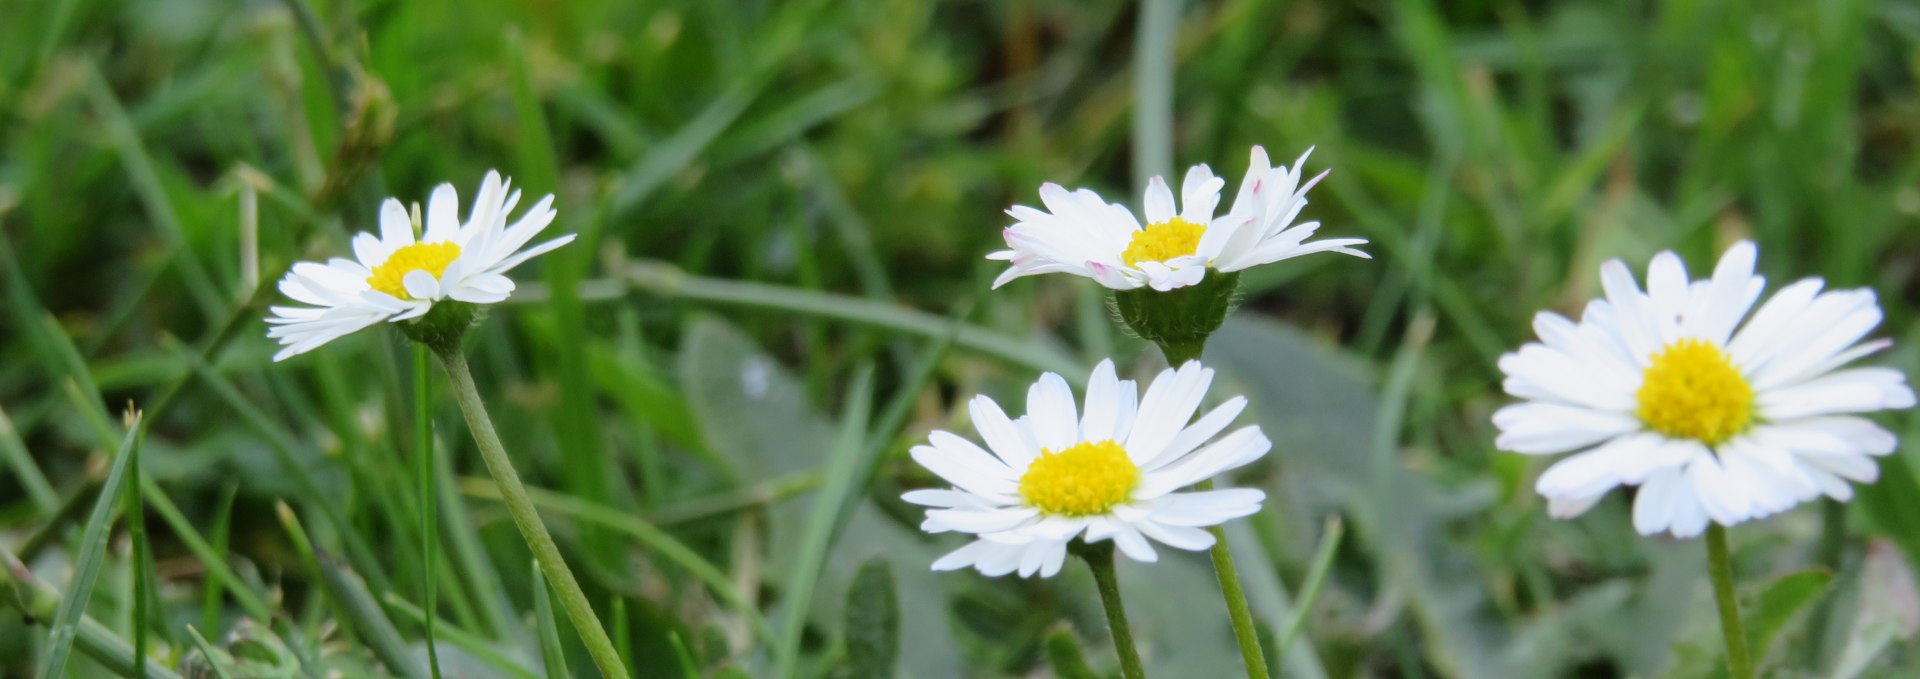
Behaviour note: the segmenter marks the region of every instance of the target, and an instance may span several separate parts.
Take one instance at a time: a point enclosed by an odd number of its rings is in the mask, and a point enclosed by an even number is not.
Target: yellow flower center
[[[1140,471],[1120,445],[1108,439],[1100,442],[1082,442],[1058,452],[1043,451],[1020,479],[1019,492],[1028,504],[1049,515],[1084,516],[1102,514],[1127,501],[1140,477]]]
[[[1150,224],[1143,230],[1135,232],[1128,247],[1122,254],[1123,261],[1130,266],[1136,266],[1143,261],[1163,261],[1177,257],[1196,254],[1199,241],[1207,229],[1204,225],[1192,223],[1179,217],[1175,217],[1168,221]]]
[[[403,283],[405,275],[416,270],[424,271],[439,279],[450,264],[460,255],[461,248],[450,240],[432,243],[418,242],[400,248],[390,255],[385,262],[373,268],[371,274],[366,280],[371,288],[400,299],[411,299]]]
[[[1684,339],[1672,343],[1656,354],[1643,376],[1643,383],[1636,395],[1638,404],[1636,415],[1651,429],[1673,437],[1694,439],[1710,445],[1717,445],[1744,431],[1753,420],[1755,392],[1726,353],[1710,343],[1693,339]]]

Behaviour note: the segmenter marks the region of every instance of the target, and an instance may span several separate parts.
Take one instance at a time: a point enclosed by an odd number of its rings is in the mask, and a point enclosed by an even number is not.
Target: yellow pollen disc
[[[450,240],[431,243],[418,242],[400,248],[390,255],[385,262],[373,268],[371,274],[366,280],[371,288],[400,299],[411,299],[403,284],[404,275],[417,270],[424,271],[439,279],[450,264],[460,255],[461,248]]]
[[[1672,343],[1656,354],[1643,376],[1643,383],[1636,395],[1638,404],[1636,415],[1651,429],[1673,437],[1694,439],[1710,445],[1718,445],[1743,431],[1752,423],[1755,397],[1752,388],[1725,352],[1710,343],[1693,339],[1684,339]]]
[[[1135,266],[1144,261],[1163,261],[1178,257],[1196,254],[1200,240],[1206,229],[1205,225],[1196,224],[1175,216],[1170,221],[1150,224],[1143,230],[1135,232],[1128,247],[1122,254],[1123,261],[1130,266]]]
[[[1020,479],[1019,492],[1028,504],[1049,515],[1084,516],[1102,514],[1127,501],[1140,477],[1140,471],[1120,445],[1109,440],[1098,442],[1083,442],[1058,452],[1043,451]]]

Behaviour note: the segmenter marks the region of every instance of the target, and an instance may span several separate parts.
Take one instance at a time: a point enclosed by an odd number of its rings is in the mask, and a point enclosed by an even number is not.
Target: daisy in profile
[[[1291,166],[1271,167],[1264,149],[1252,148],[1250,165],[1229,213],[1216,219],[1215,213],[1225,182],[1204,164],[1193,166],[1185,176],[1178,204],[1168,184],[1158,175],[1151,180],[1144,197],[1144,222],[1124,205],[1108,203],[1090,189],[1071,190],[1047,182],[1038,191],[1046,211],[1018,204],[1006,212],[1017,221],[1003,232],[1009,249],[990,254],[988,258],[1010,262],[1010,267],[993,282],[996,288],[1015,278],[1044,273],[1066,273],[1094,279],[1107,288],[1124,291],[1146,287],[1163,292],[1198,284],[1209,269],[1227,273],[1315,252],[1334,251],[1369,259],[1369,255],[1352,247],[1366,243],[1364,239],[1348,238],[1306,242],[1320,226],[1319,222],[1293,223],[1308,202],[1305,193],[1327,175],[1323,173],[1303,182],[1302,167],[1311,149]]]
[[[286,346],[273,359],[280,361],[380,322],[400,323],[404,331],[435,308],[449,302],[482,305],[504,301],[516,286],[504,274],[524,261],[574,240],[573,233],[522,249],[555,219],[551,194],[541,199],[509,227],[507,217],[522,196],[492,170],[486,174],[466,223],[459,221],[457,192],[450,183],[437,186],[427,204],[423,234],[416,240],[413,219],[398,200],[389,198],[381,206],[379,234],[361,233],[352,238],[355,259],[335,258],[325,263],[306,262],[296,263],[278,286],[286,296],[310,306],[274,306],[268,335]]]
[[[1827,290],[1819,278],[1789,284],[1756,308],[1765,280],[1754,274],[1756,246],[1742,241],[1723,254],[1710,279],[1690,280],[1679,256],[1664,251],[1653,258],[1643,291],[1621,260],[1608,261],[1601,270],[1605,299],[1591,301],[1578,323],[1548,311],[1535,316],[1534,327],[1541,339],[1501,358],[1507,393],[1524,400],[1495,413],[1499,449],[1528,454],[1574,453],[1552,465],[1536,482],[1554,517],[1581,515],[1617,485],[1639,486],[1632,511],[1635,528],[1644,535],[1698,536],[1712,522],[1724,527],[1773,514],[1822,495],[1843,501],[1852,498],[1851,482],[1870,483],[1878,477],[1874,457],[1894,451],[1896,436],[1859,414],[1914,406],[1915,396],[1902,372],[1884,367],[1842,367],[1890,345],[1888,339],[1862,341],[1883,319],[1872,290]]]
[[[907,492],[903,499],[928,508],[922,528],[930,533],[963,532],[977,539],[934,562],[934,571],[971,567],[986,575],[1052,576],[1061,569],[1070,542],[1078,538],[1090,544],[1109,540],[1126,556],[1143,563],[1158,560],[1154,542],[1189,551],[1207,550],[1216,540],[1205,528],[1257,512],[1265,494],[1256,488],[1177,492],[1183,488],[1259,459],[1271,445],[1257,426],[1247,426],[1214,440],[1246,407],[1246,399],[1237,396],[1190,423],[1212,380],[1213,371],[1195,362],[1161,372],[1142,396],[1133,381],[1118,379],[1111,359],[1097,365],[1080,408],[1064,378],[1047,372],[1028,390],[1027,415],[1011,420],[991,398],[977,395],[970,404],[972,420],[986,448],[955,434],[936,430],[927,444],[913,447],[911,457],[954,487]]]

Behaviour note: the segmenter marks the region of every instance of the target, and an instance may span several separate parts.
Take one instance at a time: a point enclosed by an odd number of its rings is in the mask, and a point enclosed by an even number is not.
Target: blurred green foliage
[[[738,676],[770,672],[775,629],[804,614],[802,675],[871,677],[896,642],[902,677],[1020,676],[1073,657],[1076,639],[1097,669],[1112,657],[1082,568],[1045,583],[925,572],[951,541],[922,536],[897,493],[933,483],[903,452],[930,428],[966,429],[961,399],[983,392],[1014,402],[1039,366],[1090,366],[1102,355],[1151,371],[1159,354],[1116,331],[1093,284],[1047,276],[985,292],[1006,204],[1034,202],[1042,180],[1133,196],[1136,7],[1125,3],[700,0],[609,1],[11,0],[0,11],[0,543],[51,588],[63,588],[117,433],[107,415],[131,400],[150,412],[142,463],[160,609],[146,621],[155,665],[210,674],[215,662],[393,672],[392,643],[420,656],[421,544],[411,470],[408,354],[392,333],[366,332],[277,367],[260,318],[291,262],[341,254],[387,195],[418,201],[443,180],[468,193],[496,166],[532,194],[557,193],[561,229],[584,236],[525,273],[518,301],[495,309],[471,350],[509,448],[542,495],[556,533],[641,676]],[[1699,268],[1735,238],[1754,237],[1774,287],[1803,275],[1879,291],[1896,348],[1875,361],[1920,368],[1920,153],[1920,7],[1910,2],[1228,0],[1184,3],[1174,30],[1173,157],[1237,178],[1254,143],[1287,160],[1313,145],[1310,169],[1334,168],[1306,213],[1332,235],[1369,237],[1375,262],[1316,256],[1246,272],[1244,305],[1207,354],[1276,442],[1275,454],[1243,476],[1274,496],[1267,512],[1233,527],[1255,612],[1269,628],[1285,619],[1326,514],[1341,513],[1352,530],[1304,633],[1277,666],[1291,676],[1524,677],[1713,676],[1718,651],[1700,544],[1636,537],[1619,496],[1577,521],[1549,521],[1530,484],[1544,462],[1491,449],[1499,354],[1527,339],[1534,309],[1575,310],[1596,292],[1598,262],[1676,248]],[[1769,676],[1912,676],[1920,605],[1908,561],[1920,556],[1920,453],[1907,446],[1853,505],[1815,505],[1735,530],[1737,569],[1767,630]],[[457,414],[440,399],[440,645],[449,676],[536,676],[543,668],[527,554],[492,498]],[[1238,661],[1202,555],[1121,569],[1147,662],[1166,676],[1227,676]],[[833,535],[808,612],[783,607],[840,416],[856,405],[876,412],[860,444],[873,451]],[[116,539],[86,612],[128,639],[137,566]],[[27,676],[46,638],[15,606],[0,610],[0,676]],[[859,565],[885,553],[899,597],[857,592]],[[847,404],[852,376],[873,367],[875,403]],[[311,536],[311,552],[270,510],[283,499]],[[940,351],[932,386],[914,389],[916,356]],[[1912,441],[1920,419],[1901,413],[1886,421]],[[972,324],[945,349],[945,317]],[[365,585],[344,606],[328,581]],[[569,667],[591,666],[568,637]]]

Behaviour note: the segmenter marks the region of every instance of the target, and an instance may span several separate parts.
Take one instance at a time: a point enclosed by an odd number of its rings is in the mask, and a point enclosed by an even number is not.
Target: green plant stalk
[[[1209,551],[1234,630],[1235,637],[1250,679],[1267,679],[1269,675],[1263,652],[1247,598],[1242,586],[1223,526],[1216,525],[1206,528],[1216,539]],[[1213,482],[1209,478],[1194,485],[1196,491],[1204,491],[1213,489]]]
[[[456,344],[434,348],[453,385],[453,391],[490,473],[500,487],[502,500],[545,576],[555,589],[560,603],[603,676],[609,679],[625,679],[628,674],[612,642],[541,520],[502,443],[481,400],[466,359]]]
[[[1097,543],[1083,543],[1074,551],[1087,562],[1094,576],[1124,677],[1128,679],[1144,679],[1145,675],[1126,614],[1114,567],[1114,548],[1111,540]]]
[[[413,348],[413,387],[415,399],[415,452],[423,559],[422,582],[424,590],[424,610],[431,612],[437,611],[435,565],[437,495],[434,484],[435,480],[432,432],[429,351],[425,346],[416,344]],[[441,675],[434,635],[435,614],[424,617],[423,629],[430,672],[433,679],[440,679]]]
[[[1746,633],[1740,615],[1734,586],[1726,528],[1718,523],[1710,523],[1706,537],[1709,573],[1713,584],[1724,639],[1729,679],[1754,679],[1754,667]]]
[[[1268,679],[1269,675],[1264,654],[1246,595],[1243,589],[1224,528],[1216,524],[1206,529],[1216,538],[1209,552],[1229,615],[1240,652],[1250,679]],[[1199,360],[1203,345],[1186,350],[1176,345],[1162,344],[1161,349],[1170,365],[1179,366],[1191,360]],[[1213,481],[1209,479],[1195,484],[1194,489],[1200,491],[1212,490]]]

